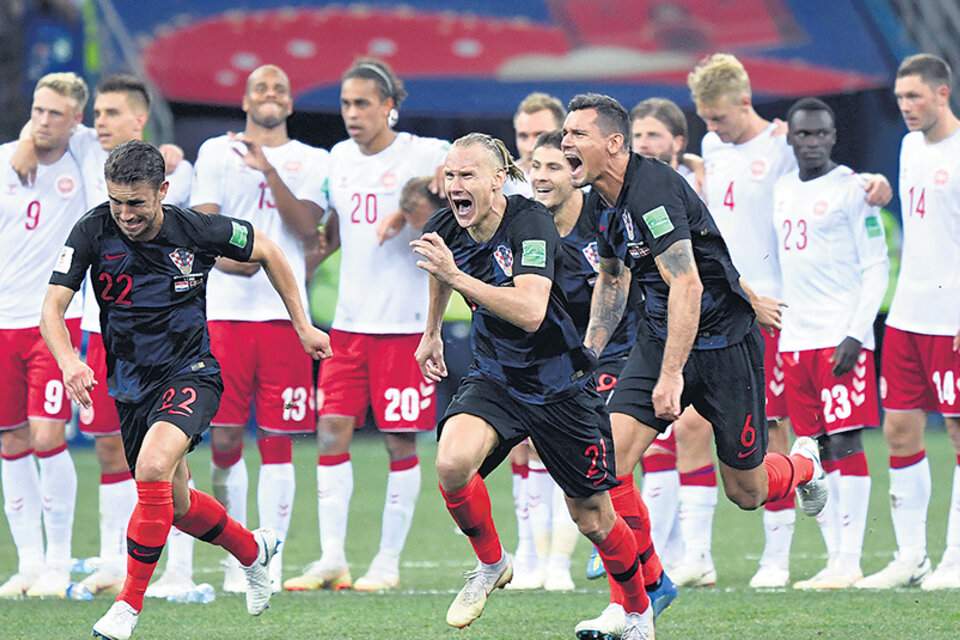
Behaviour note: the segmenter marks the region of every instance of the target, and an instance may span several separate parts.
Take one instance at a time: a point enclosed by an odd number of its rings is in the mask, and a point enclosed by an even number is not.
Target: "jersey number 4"
[[[733,189],[734,184],[732,180],[729,184],[723,199],[723,205],[727,207],[731,212],[735,209]]]

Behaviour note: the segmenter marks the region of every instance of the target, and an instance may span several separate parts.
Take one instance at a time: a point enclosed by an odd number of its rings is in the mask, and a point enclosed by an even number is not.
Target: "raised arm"
[[[41,334],[63,374],[64,386],[70,399],[85,408],[92,407],[92,402],[89,393],[97,383],[92,369],[85,364],[74,351],[64,319],[64,315],[74,295],[75,291],[62,285],[50,284],[42,305],[40,323]]]
[[[627,303],[631,274],[619,258],[601,258],[599,273],[593,290],[589,322],[585,335],[584,345],[599,357],[620,322]]]
[[[332,355],[328,335],[311,324],[304,311],[294,275],[288,262],[281,249],[264,232],[254,228],[254,245],[249,261],[257,262],[263,267],[272,285],[282,299],[297,333],[306,352],[315,359],[325,359]]]
[[[694,342],[699,324],[703,286],[699,277],[690,239],[675,242],[655,259],[659,272],[669,287],[667,315],[667,334],[659,379],[653,391],[653,398],[656,415],[663,419],[673,420],[678,419],[681,411],[680,399],[683,387],[682,371]]]
[[[415,252],[425,258],[416,264],[430,273],[437,279],[493,313],[527,332],[536,332],[545,318],[552,282],[549,278],[534,273],[514,276],[514,287],[499,287],[487,284],[462,272],[456,265],[452,253],[437,233],[428,233],[410,243]]]
[[[303,241],[311,240],[317,233],[317,226],[323,216],[323,209],[312,201],[298,198],[291,192],[280,176],[275,167],[269,163],[260,145],[253,142],[242,134],[231,134],[231,139],[241,142],[248,148],[246,153],[234,150],[243,160],[246,165],[263,173],[272,194],[277,211],[287,226]]]

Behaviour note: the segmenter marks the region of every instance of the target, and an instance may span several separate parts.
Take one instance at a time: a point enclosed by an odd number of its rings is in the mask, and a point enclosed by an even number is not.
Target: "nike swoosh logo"
[[[128,254],[124,253],[119,253],[121,254],[105,254],[105,256],[104,256],[106,260],[115,260],[126,256]]]
[[[745,458],[750,455],[757,450],[757,446],[745,452],[739,452],[737,453],[738,457],[742,459]]]
[[[600,232],[605,232],[607,228],[606,224],[598,227]]]

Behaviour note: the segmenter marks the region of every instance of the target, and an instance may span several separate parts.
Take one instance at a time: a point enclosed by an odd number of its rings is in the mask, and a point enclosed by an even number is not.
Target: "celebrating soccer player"
[[[421,260],[417,264],[430,273],[430,303],[426,329],[416,356],[425,375],[436,382],[446,375],[441,334],[442,313],[454,288],[469,300],[474,311],[471,340],[476,361],[441,420],[437,464],[441,490],[453,519],[469,539],[480,561],[446,613],[448,625],[464,628],[481,615],[490,592],[508,583],[513,573],[511,557],[504,551],[492,520],[490,501],[483,478],[501,462],[513,446],[529,436],[546,466],[567,497],[568,507],[581,532],[597,545],[607,570],[623,588],[626,622],[623,638],[653,638],[653,611],[645,589],[637,544],[627,524],[614,511],[607,491],[619,486],[610,463],[614,454],[602,397],[587,385],[596,362],[583,347],[578,332],[562,302],[562,251],[556,224],[544,206],[519,196],[504,197],[501,190],[508,175],[519,179],[522,174],[501,142],[484,134],[470,134],[456,141],[444,164],[445,191],[451,206],[432,215],[422,238],[411,243]]]
[[[126,458],[137,483],[138,501],[127,528],[127,573],[117,601],[94,626],[94,635],[111,640],[126,640],[132,633],[143,605],[143,597],[171,526],[230,551],[245,569],[247,612],[257,616],[267,607],[271,593],[268,565],[280,542],[269,528],[251,532],[234,520],[212,496],[188,488],[185,455],[200,441],[219,405],[223,385],[218,362],[211,352],[206,325],[206,278],[219,256],[259,263],[282,298],[304,349],[314,358],[330,356],[329,336],[311,326],[304,313],[293,273],[280,248],[248,222],[221,216],[211,216],[161,203],[168,188],[161,153],[146,142],[132,140],[113,149],[104,168],[110,200],[85,214],[71,231],[55,265],[41,313],[41,331],[61,370],[67,395],[82,406],[90,406],[90,390],[105,382],[116,402]],[[100,308],[108,374],[107,381],[98,380],[73,349],[63,316],[89,269]]]

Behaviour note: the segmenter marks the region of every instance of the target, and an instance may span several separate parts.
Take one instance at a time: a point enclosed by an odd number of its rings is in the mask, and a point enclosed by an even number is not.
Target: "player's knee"
[[[136,465],[135,479],[140,482],[169,481],[172,474],[166,463],[158,457],[144,456],[142,452],[140,456],[137,460]]]
[[[439,450],[436,462],[436,468],[440,484],[444,491],[451,492],[466,487],[475,471],[466,456],[460,455],[454,452],[440,453]]]
[[[747,487],[731,483],[727,483],[724,488],[728,499],[743,510],[754,510],[763,505],[766,497],[760,487]]]

